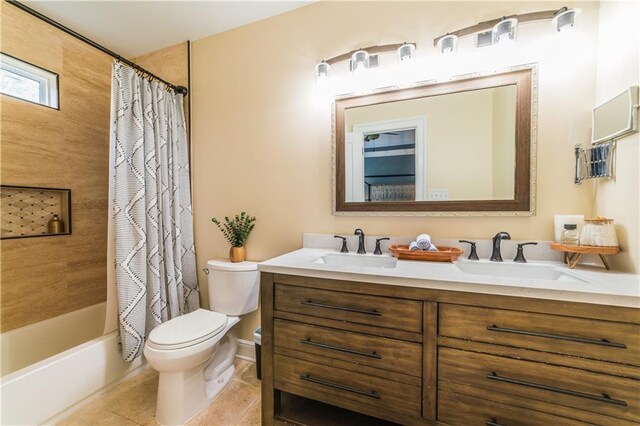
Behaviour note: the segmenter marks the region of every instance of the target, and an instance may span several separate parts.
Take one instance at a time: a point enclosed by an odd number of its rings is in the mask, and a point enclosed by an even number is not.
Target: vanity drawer
[[[374,336],[337,330],[277,319],[274,322],[274,345],[295,350],[386,370],[421,377],[422,363],[422,345],[414,343]]]
[[[439,308],[439,335],[443,336],[569,355],[640,366],[640,325],[572,317],[448,304],[441,304]]]
[[[280,355],[274,354],[274,385],[277,389],[294,394],[365,413],[381,409],[404,416],[415,417],[421,417],[421,388],[356,372],[314,363]]]
[[[477,389],[490,400],[492,392],[536,401],[536,406],[542,406],[541,411],[553,413],[562,405],[563,410],[572,409],[572,413],[569,417],[583,419],[591,412],[635,422],[640,422],[640,381],[570,368],[453,349],[442,347],[438,353],[438,389],[453,391],[468,394],[472,391],[468,387]],[[579,410],[584,410],[580,415]]]
[[[538,426],[542,425],[565,426],[580,426],[586,423],[542,412],[495,402],[447,391],[440,391],[438,395],[438,421],[453,426]]]
[[[275,284],[275,294],[274,301],[275,311],[283,311],[336,320],[414,332],[422,332],[422,301],[399,299],[375,296],[286,285]]]

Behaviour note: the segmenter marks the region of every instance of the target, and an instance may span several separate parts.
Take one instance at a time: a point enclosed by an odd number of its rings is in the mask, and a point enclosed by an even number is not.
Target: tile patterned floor
[[[58,425],[70,426],[103,425],[125,426],[146,425],[158,425],[154,417],[158,379],[158,374],[147,365],[141,373],[117,386],[68,417],[59,422]],[[230,383],[208,408],[190,420],[187,426],[243,426],[260,425],[260,382],[256,379],[255,363],[236,359],[235,365],[236,370]]]

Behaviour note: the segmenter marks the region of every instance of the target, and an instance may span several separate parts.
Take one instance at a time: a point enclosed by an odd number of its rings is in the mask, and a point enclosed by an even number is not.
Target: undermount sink
[[[517,278],[568,281],[584,282],[584,280],[564,272],[553,266],[527,263],[506,263],[494,262],[472,261],[459,261],[454,263],[457,268],[462,272],[467,274],[486,275]]]
[[[387,255],[372,255],[360,254],[338,253],[327,253],[316,260],[315,263],[325,264],[330,266],[355,267],[391,268],[395,268],[397,264],[397,259]]]

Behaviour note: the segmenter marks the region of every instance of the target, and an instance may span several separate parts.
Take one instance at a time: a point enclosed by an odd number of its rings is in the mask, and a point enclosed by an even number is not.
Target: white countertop
[[[338,252],[334,249],[322,248],[303,248],[258,264],[259,271],[265,272],[331,279],[358,281],[371,283],[420,288],[444,290],[576,302],[615,306],[640,308],[640,276],[585,267],[581,269],[570,269],[559,261],[541,261],[529,262],[533,265],[547,265],[562,271],[564,279],[555,280],[470,274],[462,272],[454,263],[411,261],[399,260],[395,268],[360,267],[350,266],[332,266],[316,262],[325,254]],[[490,262],[486,260],[475,261],[461,260],[457,262]]]

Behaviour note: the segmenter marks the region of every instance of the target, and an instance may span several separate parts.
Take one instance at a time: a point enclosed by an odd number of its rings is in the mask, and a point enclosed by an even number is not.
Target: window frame
[[[0,51],[0,68],[19,76],[25,78],[35,81],[39,84],[39,101],[37,102],[7,93],[0,92],[0,96],[5,96],[53,109],[60,110],[60,103],[59,74],[39,66],[33,64],[16,57]]]

